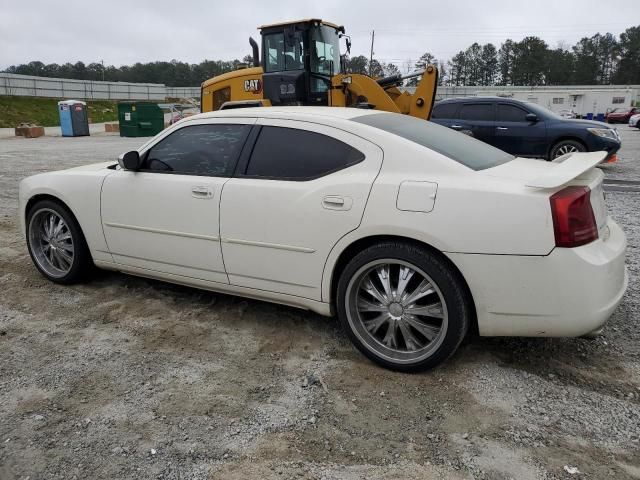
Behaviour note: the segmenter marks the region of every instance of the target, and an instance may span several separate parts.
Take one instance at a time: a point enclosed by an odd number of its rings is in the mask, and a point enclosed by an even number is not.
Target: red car
[[[629,108],[616,108],[606,114],[605,117],[607,123],[628,123],[630,117],[635,114],[640,113],[640,109],[635,107]]]

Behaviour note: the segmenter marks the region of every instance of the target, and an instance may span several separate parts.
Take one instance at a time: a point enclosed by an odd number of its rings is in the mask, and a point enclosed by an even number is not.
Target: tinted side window
[[[497,115],[497,121],[508,122],[526,122],[526,116],[528,112],[516,106],[508,104],[498,104]]]
[[[491,103],[485,104],[473,103],[475,104],[465,104],[461,107],[459,115],[459,119],[472,120],[487,121],[491,121],[494,119],[493,106]]]
[[[145,162],[145,169],[152,171],[197,175],[220,176],[231,176],[235,167],[237,159],[251,127],[250,125],[233,125],[200,125],[188,126],[176,131],[156,145],[148,152]]]
[[[365,158],[364,154],[350,146],[336,139],[317,133],[304,130],[289,128],[265,126],[262,129],[254,147],[252,155],[246,171],[247,176],[265,177],[278,179],[299,180],[306,180],[323,176],[358,163]]]
[[[454,116],[457,110],[458,104],[454,103],[444,103],[446,104],[435,105],[432,114],[432,118],[437,119],[450,119],[455,118]]]

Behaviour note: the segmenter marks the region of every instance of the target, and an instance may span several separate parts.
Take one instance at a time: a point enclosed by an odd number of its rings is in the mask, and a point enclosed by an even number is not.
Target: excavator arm
[[[368,76],[360,74],[338,74],[333,77],[329,101],[330,106],[370,108],[397,113],[408,114],[422,119],[429,120],[435,99],[438,73],[435,66],[429,65],[424,71],[404,76],[398,75],[382,78],[376,80]],[[406,91],[401,91],[398,87],[404,79],[422,75],[413,95]]]

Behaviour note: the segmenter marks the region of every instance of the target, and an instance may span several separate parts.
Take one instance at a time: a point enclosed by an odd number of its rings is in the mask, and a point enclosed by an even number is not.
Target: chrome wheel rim
[[[555,158],[556,158],[569,153],[574,153],[579,151],[577,147],[573,145],[561,145],[556,152]]]
[[[352,330],[366,348],[378,356],[395,363],[415,363],[431,356],[442,344],[448,328],[448,314],[446,302],[438,285],[422,270],[408,262],[392,259],[381,259],[369,263],[360,268],[348,283],[346,294],[346,308],[347,318]]]
[[[69,227],[59,213],[51,209],[40,209],[32,216],[29,225],[29,243],[31,251],[39,267],[48,275],[55,278],[61,278],[68,274],[72,267],[74,259],[74,244],[72,235]]]

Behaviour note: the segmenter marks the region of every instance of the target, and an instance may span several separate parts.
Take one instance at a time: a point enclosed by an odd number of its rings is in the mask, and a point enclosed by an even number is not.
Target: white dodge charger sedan
[[[516,158],[470,137],[432,123],[402,115],[369,110],[325,107],[273,107],[229,110],[192,116],[173,125],[138,149],[122,155],[120,160],[32,176],[20,182],[20,214],[30,254],[38,270],[51,281],[67,284],[82,279],[91,266],[304,308],[326,315],[336,314],[356,347],[375,362],[392,369],[412,371],[433,367],[452,355],[470,328],[485,336],[579,336],[596,334],[620,302],[627,285],[624,233],[606,213],[602,187],[603,173],[595,168],[606,152],[568,154],[554,162]]]

